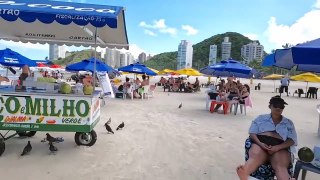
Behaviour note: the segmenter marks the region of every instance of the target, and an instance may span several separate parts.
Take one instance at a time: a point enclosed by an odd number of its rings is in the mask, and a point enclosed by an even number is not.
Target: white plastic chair
[[[128,94],[131,96],[131,100],[133,100],[133,85],[131,84],[129,88],[123,92],[123,99],[126,99]]]
[[[149,99],[149,95],[150,85],[146,85],[141,87],[144,89],[140,90],[141,94],[141,99],[144,99],[145,96],[148,100]]]
[[[319,112],[319,119],[318,132],[318,136],[320,136],[320,105],[319,103],[316,107],[317,109],[318,114]]]
[[[234,115],[235,115],[237,114],[238,106],[240,106],[240,111],[242,115],[244,111],[244,115],[246,115],[246,107],[248,106],[252,107],[252,104],[248,104],[247,101],[248,99],[251,103],[251,98],[250,96],[244,99],[245,100],[245,104],[240,104],[239,102],[234,104],[235,105],[234,110]]]

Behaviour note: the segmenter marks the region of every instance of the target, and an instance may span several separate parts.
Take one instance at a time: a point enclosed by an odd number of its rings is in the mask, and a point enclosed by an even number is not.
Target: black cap
[[[270,106],[272,104],[282,104],[289,105],[278,95],[273,97],[272,97],[269,102]]]

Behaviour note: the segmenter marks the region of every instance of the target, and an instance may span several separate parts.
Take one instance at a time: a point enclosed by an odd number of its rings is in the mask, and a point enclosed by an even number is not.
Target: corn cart
[[[0,16],[0,39],[32,43],[65,45],[88,46],[94,47],[96,53],[96,47],[106,48],[107,47],[111,48],[128,49],[129,45],[126,31],[124,11],[124,7],[65,2],[41,0],[12,0],[8,1],[0,1],[0,7],[1,11]],[[0,155],[4,152],[5,146],[5,141],[17,134],[21,136],[34,136],[37,131],[75,132],[75,142],[80,145],[84,145],[91,146],[96,142],[97,136],[93,128],[97,124],[100,117],[100,107],[99,92],[94,92],[91,96],[79,95],[66,95],[45,91],[36,91],[28,90],[25,92],[17,92],[12,88],[2,88],[0,91],[0,131],[4,130],[9,131],[15,131],[17,132],[9,136],[7,132],[0,134]],[[93,66],[96,68],[96,61]]]

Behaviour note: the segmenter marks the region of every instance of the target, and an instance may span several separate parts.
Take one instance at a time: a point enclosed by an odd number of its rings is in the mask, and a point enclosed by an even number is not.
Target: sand
[[[74,142],[74,133],[52,133],[52,135],[64,137],[65,141],[56,145],[59,151],[56,155],[49,155],[48,145],[39,141],[45,137],[45,132],[39,132],[32,138],[14,138],[6,141],[6,151],[0,158],[0,169],[1,179],[11,180],[22,179],[26,180],[43,179],[54,180],[58,179],[97,180],[213,180],[237,180],[235,169],[239,164],[244,163],[244,142],[248,135],[248,129],[252,120],[260,114],[269,113],[268,102],[273,93],[273,81],[261,80],[254,80],[254,85],[261,81],[262,85],[261,91],[251,91],[254,107],[247,109],[247,115],[238,114],[234,115],[213,114],[205,110],[205,89],[197,93],[164,93],[162,87],[157,87],[154,97],[147,100],[133,99],[135,100],[107,99],[107,105],[102,108],[100,121],[95,128],[98,135],[97,143],[91,147],[76,146]],[[283,96],[288,105],[283,114],[294,122],[298,135],[299,147],[307,146],[312,148],[316,144],[320,145],[320,137],[317,137],[319,116],[315,108],[320,100],[294,97]],[[126,124],[123,130],[115,131],[115,134],[107,134],[102,124],[111,117],[112,119],[111,127],[115,129],[122,121]],[[30,155],[23,157],[18,157],[29,139],[32,143],[33,149]],[[305,88],[306,82],[292,82],[289,91],[293,92],[296,88]],[[320,175],[308,172],[307,179],[313,180],[319,179]],[[182,102],[183,107],[178,110],[178,105]],[[309,84],[309,86],[319,86],[319,84]],[[201,78],[202,83],[208,78]],[[157,77],[150,80],[156,82]],[[194,78],[189,78],[192,83]],[[276,81],[277,87],[280,82]],[[241,80],[248,83],[248,80]]]

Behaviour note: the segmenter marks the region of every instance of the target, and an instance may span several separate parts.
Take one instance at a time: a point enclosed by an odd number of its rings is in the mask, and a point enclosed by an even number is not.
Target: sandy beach
[[[248,129],[252,120],[259,115],[269,113],[268,104],[270,97],[277,95],[273,91],[273,80],[255,80],[250,90],[253,102],[253,109],[247,108],[247,115],[239,114],[235,115],[231,114],[226,115],[214,113],[205,110],[206,88],[197,93],[165,93],[161,87],[157,87],[154,97],[147,100],[133,99],[135,100],[107,99],[107,105],[102,108],[100,121],[95,128],[98,135],[97,143],[91,147],[76,146],[74,140],[74,133],[51,133],[52,135],[64,137],[65,141],[57,144],[58,152],[54,155],[49,155],[48,144],[39,142],[45,137],[45,132],[38,132],[33,138],[12,138],[6,142],[6,150],[0,159],[0,169],[1,179],[8,180],[16,180],[21,179],[28,180],[41,179],[54,180],[58,179],[99,180],[220,180],[238,180],[235,169],[240,164],[244,163],[244,142],[248,135]],[[292,97],[292,93],[296,88],[306,88],[306,82],[291,82],[289,89],[291,96],[282,96],[288,104],[283,114],[294,122],[298,135],[298,148],[305,146],[312,148],[316,144],[320,144],[320,138],[317,134],[318,130],[319,116],[316,110],[316,105],[320,103],[319,99],[311,99]],[[114,134],[108,134],[102,125],[111,117],[112,119],[111,126],[114,130],[121,122],[125,122],[125,127]],[[33,149],[29,156],[22,157],[18,156],[29,139],[32,143]],[[312,180],[320,179],[320,175],[308,172],[307,179]],[[260,82],[263,88],[259,91],[254,90],[253,86]],[[319,84],[309,83],[309,86],[319,87]],[[180,103],[184,104],[182,108],[178,109]],[[243,83],[249,83],[249,80],[242,80]],[[200,79],[203,83],[206,78]],[[156,82],[156,78],[150,80]],[[189,82],[195,82],[191,78]],[[280,85],[277,80],[276,86]]]

